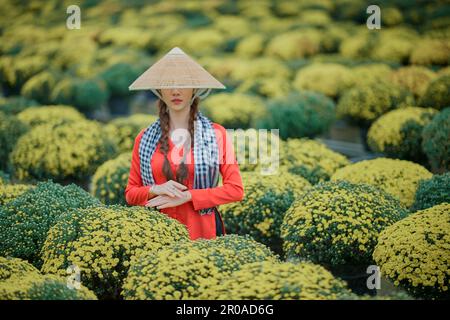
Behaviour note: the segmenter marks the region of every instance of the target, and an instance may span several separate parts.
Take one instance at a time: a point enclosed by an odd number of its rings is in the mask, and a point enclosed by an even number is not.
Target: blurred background
[[[24,258],[40,269],[43,258],[49,266],[57,265],[49,253],[59,240],[51,237],[42,258],[39,254],[49,229],[66,209],[90,203],[127,206],[124,194],[130,168],[131,153],[136,135],[157,119],[156,97],[149,91],[130,92],[127,87],[143,72],[174,47],[179,47],[227,86],[227,90],[215,90],[199,105],[202,112],[228,129],[243,128],[253,142],[259,139],[252,129],[279,129],[280,173],[273,177],[254,175],[262,164],[240,163],[246,197],[242,202],[220,206],[228,232],[252,237],[277,253],[304,257],[325,266],[345,280],[356,293],[367,293],[365,267],[375,262],[384,267],[391,280],[383,288],[403,286],[415,297],[448,298],[448,218],[450,174],[450,5],[448,1],[410,0],[276,0],[146,1],[142,0],[28,1],[0,0],[0,236],[0,255]],[[100,297],[116,297],[129,265],[120,269],[108,266],[113,280],[104,282],[96,278],[88,285]],[[77,4],[81,14],[81,29],[69,29],[67,7]],[[380,8],[380,29],[369,29],[366,23],[370,15],[366,10],[373,3]],[[320,219],[302,227],[294,223],[304,210],[312,210]],[[291,206],[301,193],[313,187],[312,201]],[[342,222],[342,214],[356,211],[359,218]],[[397,221],[387,235],[378,238],[381,230]],[[407,214],[430,209],[427,213],[402,220]],[[341,271],[342,266],[358,266],[357,272]],[[104,221],[106,206],[94,212]],[[318,285],[316,299],[328,291]],[[111,220],[112,224],[125,214],[115,208],[119,212]],[[332,212],[318,210],[328,203]],[[141,247],[154,241],[141,238]],[[331,247],[330,237],[341,242]],[[411,260],[418,264],[418,269],[411,269]],[[61,250],[55,259],[69,254]],[[410,234],[425,236],[410,240]],[[379,251],[374,251],[378,239],[380,243]],[[75,189],[62,188],[73,183]],[[302,282],[313,278],[301,276]]]
[[[1,140],[1,169],[11,180],[35,182],[48,177],[64,183],[75,181],[88,188],[91,178],[99,165],[131,149],[136,135],[157,118],[156,97],[149,91],[130,92],[127,88],[138,76],[173,47],[178,46],[227,86],[227,90],[215,90],[199,107],[213,120],[228,128],[278,128],[283,142],[288,139],[313,138],[353,161],[372,158],[380,155],[414,161],[437,173],[448,171],[448,131],[442,132],[442,138],[422,142],[422,129],[449,105],[450,7],[447,1],[414,1],[404,0],[378,1],[381,29],[370,29],[366,26],[368,1],[357,0],[239,1],[116,1],[112,0],[62,1],[23,1],[1,0],[2,14],[0,21],[0,106],[2,121]],[[63,156],[54,154],[47,149],[58,137],[46,135],[42,130],[29,131],[39,125],[56,123],[63,134],[86,126],[84,136],[75,139],[77,147]],[[80,29],[69,29],[65,23],[71,14],[65,11],[71,5],[79,5],[81,16]],[[428,131],[430,135],[441,126],[434,125]],[[26,132],[28,138],[18,141]],[[301,170],[290,170],[301,174]]]

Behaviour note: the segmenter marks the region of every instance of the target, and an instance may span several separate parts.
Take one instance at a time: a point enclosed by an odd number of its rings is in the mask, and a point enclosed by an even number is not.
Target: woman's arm
[[[143,186],[142,179],[140,173],[139,147],[139,144],[144,131],[143,129],[135,139],[132,155],[131,165],[130,170],[127,187],[126,186],[125,194],[126,202],[130,205],[139,205],[144,206],[150,197],[150,190],[151,186]]]
[[[240,173],[239,166],[236,159],[232,142],[225,129],[221,125],[214,124],[214,126],[218,135],[218,145],[222,148],[219,148],[220,166],[220,171],[222,175],[223,186],[203,189],[192,189],[188,191],[191,193],[193,206],[195,210],[198,210],[237,201],[241,201],[244,197],[244,190],[242,180]]]

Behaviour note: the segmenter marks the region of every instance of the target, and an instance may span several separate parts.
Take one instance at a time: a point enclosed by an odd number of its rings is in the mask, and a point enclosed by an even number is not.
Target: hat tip
[[[168,54],[185,54],[183,50],[182,51],[179,47],[175,47],[171,49]]]

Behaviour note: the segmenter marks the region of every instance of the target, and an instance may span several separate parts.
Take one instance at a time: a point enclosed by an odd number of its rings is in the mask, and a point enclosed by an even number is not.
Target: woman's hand
[[[148,201],[145,205],[147,207],[156,207],[157,209],[161,209],[178,206],[191,200],[192,196],[190,192],[188,191],[184,191],[182,192],[181,193],[181,197],[175,196],[177,197],[170,197],[166,195],[160,195]]]
[[[176,197],[183,197],[183,195],[182,191],[186,190],[187,188],[186,186],[179,183],[173,180],[170,180],[162,184],[157,185],[153,185],[150,189],[151,194],[159,196],[166,195],[173,198]]]

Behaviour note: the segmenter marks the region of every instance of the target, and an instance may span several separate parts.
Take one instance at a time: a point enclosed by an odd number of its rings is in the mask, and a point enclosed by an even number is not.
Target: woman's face
[[[192,97],[194,93],[194,88],[172,88],[170,89],[160,89],[163,100],[169,108],[175,111],[181,110],[189,106]]]

